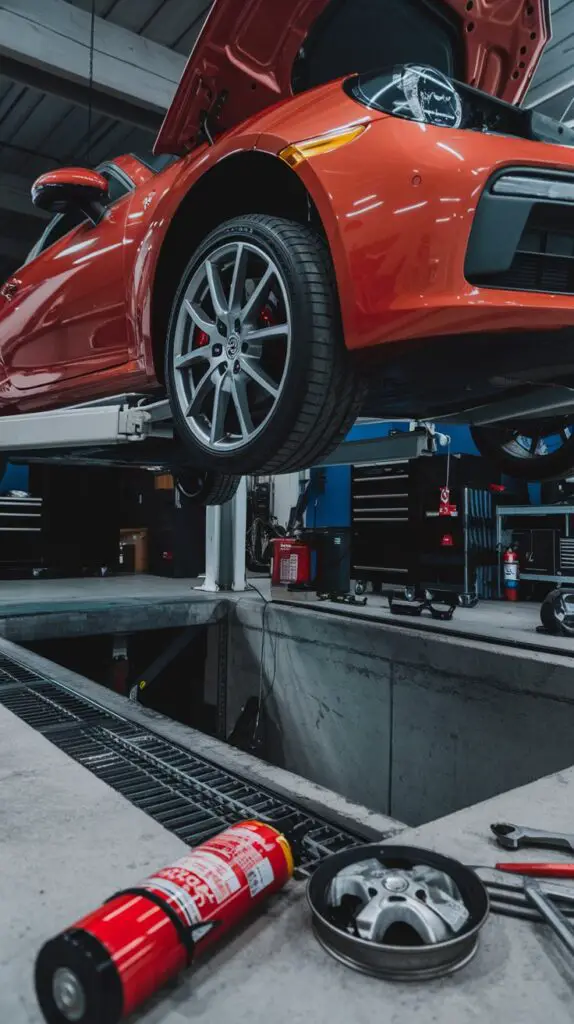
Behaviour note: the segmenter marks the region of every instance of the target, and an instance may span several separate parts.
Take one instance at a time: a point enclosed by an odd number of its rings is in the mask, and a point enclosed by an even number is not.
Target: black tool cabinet
[[[413,462],[408,461],[401,463],[391,463],[352,467],[351,503],[352,545],[352,577],[359,582],[370,582],[378,584],[408,585],[411,581],[415,570],[412,538],[413,500]]]
[[[42,564],[42,547],[41,543],[42,527],[42,499],[24,495],[15,494],[0,497],[0,575],[2,579],[26,576]]]
[[[497,496],[490,487],[500,482],[478,457],[470,456],[452,456],[448,470],[451,503],[456,505],[456,515],[447,517],[439,516],[440,491],[447,481],[447,456],[436,456],[403,462],[353,467],[351,495],[352,549],[352,577],[357,581],[387,588],[418,587],[437,587],[477,597],[494,597],[497,589],[496,519]]]

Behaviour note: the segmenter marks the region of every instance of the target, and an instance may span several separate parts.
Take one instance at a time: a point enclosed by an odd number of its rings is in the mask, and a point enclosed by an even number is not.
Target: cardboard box
[[[154,486],[156,490],[174,490],[174,477],[170,474],[162,474],[156,476],[154,482]]]
[[[133,530],[129,529],[120,529],[120,571],[128,573],[148,573],[148,531],[144,529]]]

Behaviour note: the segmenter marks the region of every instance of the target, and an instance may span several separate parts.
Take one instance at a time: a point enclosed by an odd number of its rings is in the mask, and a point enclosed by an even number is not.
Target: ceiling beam
[[[45,220],[49,219],[50,215],[34,206],[31,199],[29,182],[20,176],[12,174],[0,173],[0,210],[2,210]]]
[[[91,98],[94,109],[148,128],[156,127],[170,104],[186,63],[185,57],[163,46],[96,16],[94,32],[93,84],[90,91],[90,61],[91,15],[63,0],[0,0],[0,65],[4,75],[84,104]]]

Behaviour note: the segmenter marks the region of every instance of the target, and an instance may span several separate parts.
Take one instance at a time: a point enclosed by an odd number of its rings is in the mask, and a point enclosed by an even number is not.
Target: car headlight
[[[344,82],[344,88],[351,97],[368,108],[397,117],[440,128],[461,129],[509,136],[574,147],[574,130],[531,109],[522,109],[460,82],[452,80],[441,71],[427,66],[407,64],[356,76]]]
[[[463,101],[455,83],[441,72],[432,68],[418,65],[406,65],[371,75],[363,75],[353,81],[350,87],[353,96],[367,106],[395,116],[440,127],[457,129],[461,127],[463,120]]]

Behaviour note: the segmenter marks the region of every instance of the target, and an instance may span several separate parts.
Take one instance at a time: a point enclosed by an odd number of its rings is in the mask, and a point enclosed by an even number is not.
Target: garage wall
[[[402,628],[346,619],[343,632],[340,618],[243,600],[230,613],[228,728],[232,727],[246,698],[262,690],[265,701],[261,732],[267,759],[360,803],[411,824],[426,822],[573,764],[574,757],[574,695],[571,664],[565,659],[524,653],[430,635],[420,636]],[[259,658],[263,651],[263,674],[259,673]]]

